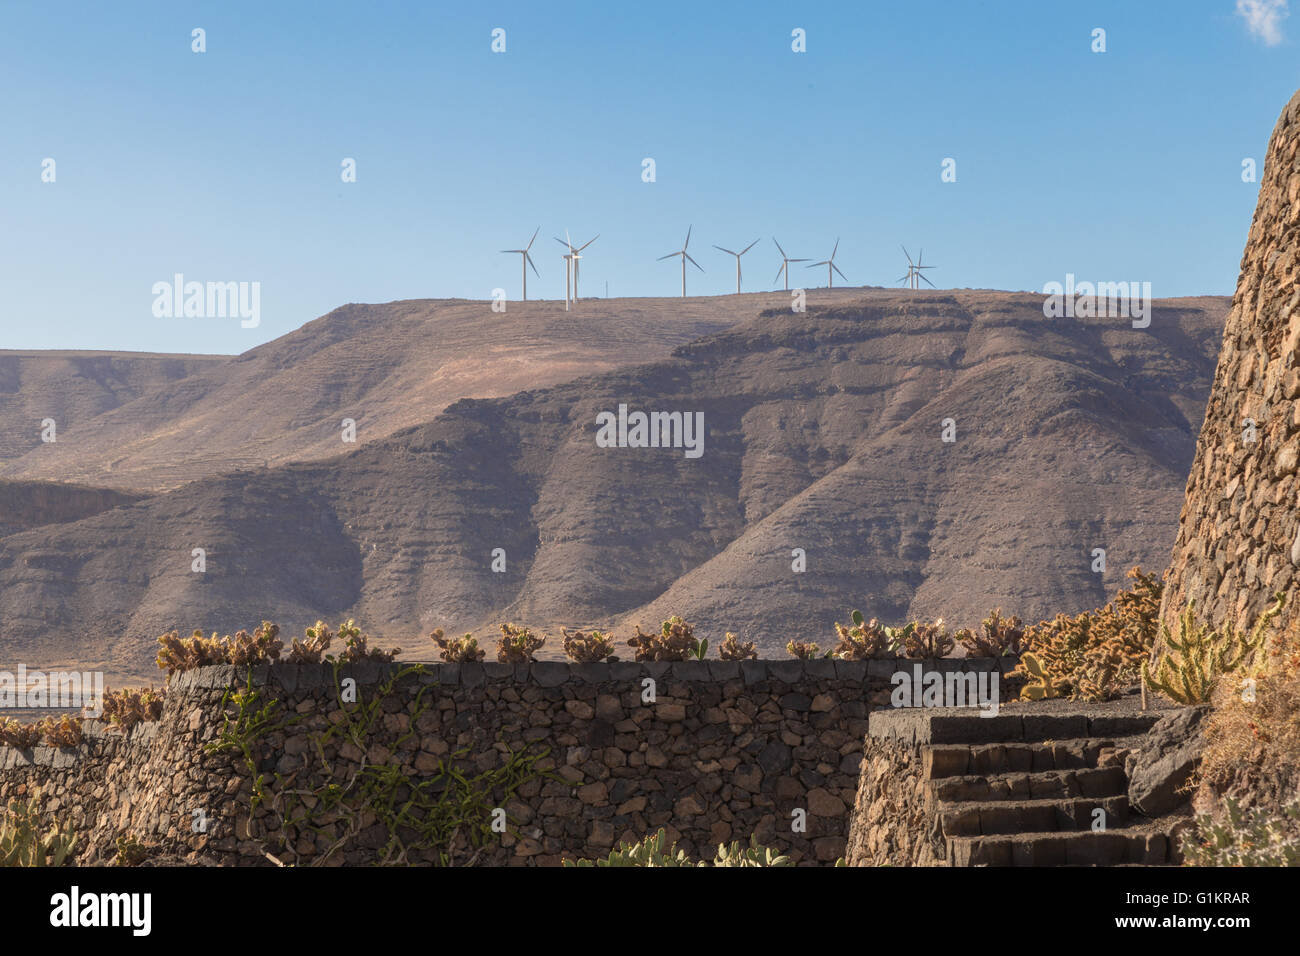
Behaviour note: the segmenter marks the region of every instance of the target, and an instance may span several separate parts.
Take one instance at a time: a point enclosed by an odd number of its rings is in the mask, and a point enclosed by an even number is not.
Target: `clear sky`
[[[852,284],[894,285],[907,266],[898,246],[924,250],[937,286],[1038,290],[1070,271],[1081,279],[1151,281],[1154,296],[1232,293],[1258,186],[1242,181],[1242,159],[1262,160],[1277,115],[1300,83],[1300,23],[1279,0],[1222,0],[767,3],[613,3],[186,2],[68,3],[2,0],[0,17],[0,347],[238,352],[287,332],[343,303],[431,297],[488,298],[497,286],[519,296],[519,258],[498,253],[522,245],[540,224],[529,297],[563,298],[563,230],[579,242],[601,233],[582,261],[584,294],[669,295],[680,290],[677,261],[656,262],[694,225],[690,250],[707,272],[688,276],[690,293],[721,294],[734,288],[734,265],[712,243],[737,249],[761,237],[745,260],[747,290],[770,289],[779,264],[773,234],[791,255],[824,259],[839,236],[838,264]],[[152,286],[177,272],[188,280],[260,282],[261,325],[243,329],[236,318],[156,318]],[[822,285],[825,270],[798,271],[797,282]],[[943,159],[955,159],[957,182],[940,182]],[[356,183],[340,180],[343,159],[356,159]],[[791,51],[793,29],[806,30],[806,53]],[[192,29],[206,31],[206,53],[192,52]],[[506,52],[492,52],[492,29],[505,29]],[[1094,28],[1105,29],[1106,53],[1092,53]],[[644,158],[655,159],[656,182],[642,182]],[[44,159],[55,160],[55,183],[41,182]]]

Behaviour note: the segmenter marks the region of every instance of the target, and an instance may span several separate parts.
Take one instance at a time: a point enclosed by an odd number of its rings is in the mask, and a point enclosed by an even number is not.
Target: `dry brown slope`
[[[9,382],[28,427],[0,433],[0,476],[80,482],[102,486],[156,491],[234,469],[327,458],[343,451],[341,420],[355,419],[362,439],[375,439],[432,419],[447,405],[461,398],[502,396],[623,365],[666,357],[675,346],[750,318],[783,296],[755,294],[681,299],[588,299],[566,312],[561,301],[508,302],[505,313],[494,313],[487,301],[419,300],[341,307],[287,335],[232,358],[188,362],[118,358],[108,363],[115,368],[135,361],[143,371],[158,364],[156,387],[128,391],[102,386],[118,401],[71,401],[106,375],[102,358],[58,365],[65,373],[33,398],[32,373]],[[60,422],[59,442],[41,445],[35,424],[48,412]],[[814,296],[834,300],[848,293],[817,291]],[[60,392],[68,400],[60,404],[51,398]]]
[[[1099,604],[1132,562],[1158,567],[1173,528],[1227,302],[1221,299],[1159,301],[1149,331],[1115,320],[1045,320],[1038,296],[983,292],[900,294],[856,291],[853,304],[766,313],[748,324],[686,344],[669,359],[500,398],[460,401],[433,420],[328,460],[212,479],[74,523],[0,538],[0,659],[33,654],[110,661],[115,668],[147,670],[156,634],[169,627],[234,629],[268,615],[294,629],[319,617],[355,616],[380,635],[427,656],[430,628],[481,628],[510,617],[542,625],[652,622],[673,611],[691,617],[713,638],[733,629],[776,655],[791,636],[825,640],[830,622],[854,606],[886,618],[924,612],[966,624],[996,603],[1032,617]],[[678,449],[600,449],[594,443],[596,415],[621,403],[647,410],[703,411],[708,429],[704,457],[690,460]],[[1091,547],[1108,548],[1110,569],[1102,578],[1088,572]],[[190,548],[208,549],[208,573],[190,573]],[[940,443],[940,421],[957,419],[957,443]],[[790,573],[790,550],[807,551],[808,572]],[[494,548],[507,552],[506,573],[490,570]]]

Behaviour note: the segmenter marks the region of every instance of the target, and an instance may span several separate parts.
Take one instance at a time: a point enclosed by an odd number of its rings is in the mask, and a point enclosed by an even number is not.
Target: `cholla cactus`
[[[813,642],[791,641],[787,643],[786,650],[794,657],[803,660],[815,659],[821,657],[830,657],[831,652],[822,652],[818,644]]]
[[[72,748],[80,744],[83,738],[82,718],[64,714],[57,717],[48,717],[38,722],[38,728],[47,743],[52,746],[60,748]]]
[[[1240,666],[1250,654],[1262,646],[1272,621],[1281,611],[1286,599],[1285,593],[1278,592],[1272,607],[1259,617],[1249,633],[1244,635],[1229,623],[1224,624],[1222,631],[1198,622],[1194,615],[1195,602],[1190,602],[1178,619],[1179,634],[1175,637],[1166,626],[1161,626],[1166,649],[1155,669],[1144,659],[1141,669],[1142,680],[1147,686],[1182,704],[1207,703],[1219,678]]]
[[[440,657],[442,661],[451,663],[468,662],[477,662],[483,660],[485,652],[478,648],[476,639],[469,632],[462,638],[447,639],[441,627],[430,634],[430,638],[441,650]]]
[[[946,657],[951,653],[955,646],[954,638],[948,633],[943,618],[931,623],[912,622],[911,633],[903,637],[902,644],[905,656],[910,659],[934,659]]]
[[[42,731],[39,723],[24,724],[10,717],[0,721],[0,743],[22,750],[28,749],[36,745],[41,739]]]
[[[595,630],[584,632],[578,630],[572,631],[562,628],[563,638],[563,647],[566,655],[573,661],[579,663],[590,663],[616,661],[614,638],[609,634]]]
[[[634,650],[636,661],[684,661],[699,654],[701,645],[694,638],[693,626],[680,617],[675,615],[662,623],[660,634],[645,634],[636,626],[634,636],[626,642]]]
[[[727,632],[722,642],[718,646],[718,656],[721,661],[737,661],[757,658],[758,654],[753,642],[739,642],[735,634]]]
[[[139,723],[158,720],[161,715],[165,699],[165,692],[148,687],[143,689],[132,689],[105,692],[102,704],[102,715],[113,725],[126,732]]]
[[[323,621],[318,620],[314,626],[306,627],[304,635],[307,640],[292,639],[288,661],[294,663],[320,663],[335,637]]]
[[[383,662],[392,661],[401,651],[400,647],[386,649],[368,647],[368,636],[363,634],[353,620],[350,619],[339,626],[337,636],[344,639],[345,649],[338,659],[344,663],[353,663],[364,660]]]
[[[156,661],[158,667],[167,671],[168,679],[176,673],[190,670],[199,667],[225,662],[225,648],[215,632],[211,638],[205,638],[202,630],[196,629],[189,639],[180,639],[176,629],[157,638],[160,646]]]
[[[963,628],[954,633],[958,643],[971,657],[998,657],[1006,655],[1017,655],[1021,653],[1025,632],[1021,619],[1017,616],[1002,618],[1001,607],[991,611],[981,624],[980,630],[976,632]]]
[[[227,662],[236,665],[249,665],[278,659],[284,643],[278,639],[279,626],[264,620],[261,625],[251,634],[243,630],[238,631],[227,645]]]
[[[512,623],[504,623],[500,625],[502,636],[498,639],[497,660],[503,663],[527,663],[535,660],[535,652],[545,644],[545,638],[536,636],[527,627],[517,626]]]
[[[157,666],[167,671],[168,679],[176,673],[214,664],[254,664],[279,658],[283,643],[278,638],[279,626],[264,620],[251,635],[243,629],[237,632],[232,641],[230,637],[221,638],[214,632],[211,638],[205,638],[201,630],[196,629],[189,639],[180,639],[176,630],[158,637],[160,648],[156,660]]]
[[[864,617],[860,611],[854,610],[851,616],[853,627],[845,627],[837,622],[834,626],[840,640],[833,653],[837,658],[848,661],[858,661],[895,656],[895,648],[887,629],[874,618],[864,623]]]

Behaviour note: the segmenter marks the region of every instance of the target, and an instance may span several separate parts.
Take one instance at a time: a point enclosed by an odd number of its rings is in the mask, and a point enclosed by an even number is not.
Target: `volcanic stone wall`
[[[480,865],[555,865],[563,858],[605,855],[620,840],[641,839],[663,825],[687,852],[710,856],[718,843],[757,837],[805,864],[829,864],[844,853],[870,707],[888,705],[891,674],[917,662],[792,660],[655,664],[432,664],[415,673],[402,665],[264,665],[257,668],[209,667],[176,675],[159,721],[136,726],[128,735],[89,720],[85,742],[72,750],[0,748],[0,802],[37,792],[41,808],[78,829],[81,862],[110,860],[118,837],[130,835],[165,860],[225,864],[364,864],[386,859],[419,864],[436,861],[407,828],[395,828],[407,852],[393,856],[392,829],[360,799],[344,801],[360,813],[320,812],[331,786],[357,790],[358,770],[366,765],[401,781],[427,780],[447,760],[469,777],[503,767],[510,751],[549,750],[533,767],[545,774],[525,781],[503,806],[512,824],[473,858]],[[926,669],[1008,672],[1015,658],[924,661]],[[349,679],[356,680],[356,702],[342,703]],[[796,809],[806,811],[806,829],[793,829]]]
[[[1300,560],[1300,475],[1296,474],[1300,447],[1300,185],[1300,96],[1298,92],[1282,112],[1268,147],[1258,199],[1224,336],[1213,385],[1190,476],[1170,567],[1162,615],[1169,624],[1188,600],[1195,600],[1199,615],[1217,624],[1228,621],[1245,628],[1268,606],[1274,592],[1291,590]],[[1290,599],[1282,621],[1300,616],[1300,601]]]

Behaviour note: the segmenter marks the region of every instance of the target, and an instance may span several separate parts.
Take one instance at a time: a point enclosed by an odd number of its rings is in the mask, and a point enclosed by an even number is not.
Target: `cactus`
[[[832,654],[842,660],[857,661],[896,656],[897,642],[894,635],[890,633],[893,629],[884,627],[874,618],[864,624],[864,615],[859,610],[853,610],[851,617],[853,627],[846,627],[838,623],[834,625],[839,641]]]
[[[497,661],[503,663],[527,663],[535,660],[535,652],[545,644],[546,638],[535,635],[529,628],[508,623],[500,624],[502,635],[498,640]]]
[[[809,660],[821,657],[829,658],[833,652],[829,651],[823,653],[818,644],[812,642],[790,641],[785,648],[794,657],[803,660]]]
[[[757,658],[758,654],[753,642],[739,642],[735,634],[727,632],[722,642],[718,648],[719,659],[723,661],[737,661]]]
[[[1272,607],[1262,614],[1248,633],[1243,634],[1226,622],[1221,631],[1197,621],[1195,617],[1195,601],[1190,602],[1178,618],[1178,634],[1176,638],[1164,624],[1161,629],[1166,649],[1153,669],[1148,660],[1142,663],[1141,674],[1144,685],[1182,704],[1207,703],[1220,677],[1237,669],[1249,655],[1262,646],[1272,621],[1281,611],[1286,599],[1285,593],[1278,592]]]
[[[996,657],[1021,654],[1025,630],[1019,617],[1014,615],[1008,618],[1001,617],[1001,607],[990,611],[983,621],[979,633],[965,628],[960,629],[954,636],[970,657]]]
[[[634,636],[626,642],[634,651],[636,661],[686,661],[700,646],[694,636],[693,626],[678,616],[674,615],[662,623],[660,634],[646,634],[636,625]]]
[[[368,646],[368,638],[353,621],[350,619],[339,626],[338,636],[345,640],[345,650],[337,659],[344,663],[353,663],[365,660],[381,662],[390,662],[401,653],[401,648],[382,649]]]
[[[1050,675],[1044,665],[1037,656],[1030,652],[1023,652],[1020,658],[1020,665],[1031,681],[1021,689],[1021,700],[1040,700],[1053,698],[1061,696],[1061,692],[1055,685]]]
[[[330,647],[334,636],[323,621],[318,620],[314,625],[305,629],[305,641],[301,641],[297,638],[293,638],[290,649],[289,661],[293,663],[320,663],[325,652]]]
[[[114,692],[110,691],[105,693],[102,704],[102,716],[123,732],[128,732],[138,723],[158,720],[161,715],[166,693],[149,687],[142,689],[128,689]]]
[[[70,864],[77,841],[77,835],[56,822],[42,832],[41,818],[36,806],[39,801],[39,790],[33,789],[28,801],[11,801],[3,812],[3,821],[0,825],[0,866],[61,866]]]
[[[469,633],[465,634],[463,638],[449,639],[445,637],[443,630],[439,628],[429,634],[430,638],[441,650],[440,659],[445,662],[477,662],[482,660],[485,655],[484,651],[478,648],[476,639]]]
[[[614,640],[612,635],[595,630],[589,632],[573,631],[562,628],[564,652],[572,661],[579,663],[590,663],[606,661],[616,661]]]
[[[789,858],[759,844],[753,835],[747,848],[742,848],[737,840],[728,845],[719,844],[713,861],[693,861],[674,843],[669,844],[666,831],[663,827],[652,836],[635,843],[622,843],[606,857],[590,860],[562,860],[562,866],[572,868],[613,867],[661,867],[665,868],[708,867],[786,867],[792,865]]]
[[[896,639],[901,645],[905,656],[910,659],[936,659],[948,656],[955,647],[955,640],[948,632],[942,618],[932,623],[911,622]]]

